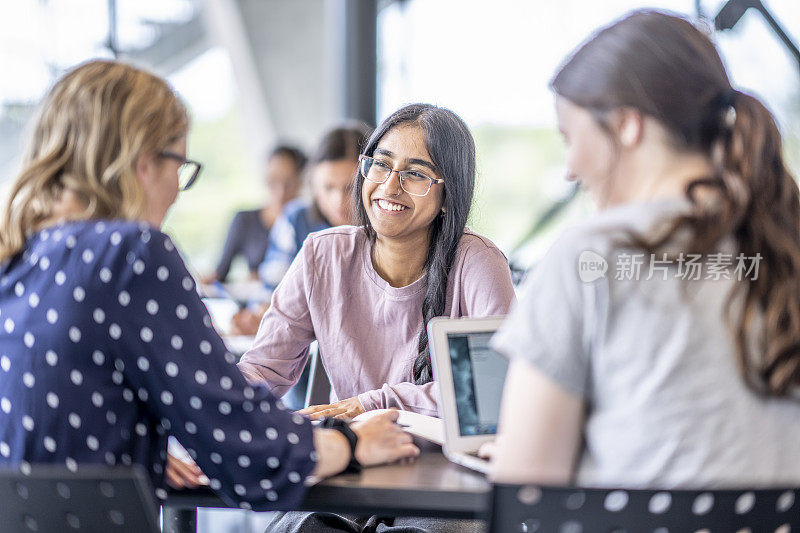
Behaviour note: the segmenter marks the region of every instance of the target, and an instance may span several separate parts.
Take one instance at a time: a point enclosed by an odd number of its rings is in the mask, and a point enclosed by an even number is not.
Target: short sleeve
[[[578,274],[578,256],[569,238],[555,244],[535,267],[524,284],[519,300],[491,342],[493,348],[511,358],[519,358],[529,362],[568,391],[584,398],[589,395],[590,364],[589,357],[590,343],[585,331],[592,325],[587,323],[586,315],[594,308],[594,284],[602,281],[586,283],[580,280]]]
[[[311,423],[304,418],[287,412],[266,388],[249,386],[236,366],[236,358],[227,351],[195,289],[195,284],[170,239],[158,231],[144,229],[140,234],[130,233],[123,244],[129,250],[117,270],[120,274],[105,315],[109,331],[126,349],[118,353],[116,365],[134,389],[146,391],[140,397],[165,429],[177,438],[211,480],[211,487],[227,502],[256,510],[289,509],[299,504],[305,492],[303,481],[313,468],[315,459]]]

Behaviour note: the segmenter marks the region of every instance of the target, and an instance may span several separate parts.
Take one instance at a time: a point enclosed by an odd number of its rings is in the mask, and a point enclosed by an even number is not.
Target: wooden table
[[[454,518],[484,518],[488,510],[490,485],[483,474],[452,463],[445,458],[438,447],[428,446],[418,458],[412,462],[368,468],[359,474],[344,474],[330,478],[310,488],[305,499],[297,510],[366,515],[408,516],[420,516]],[[209,490],[172,491],[164,506],[164,533],[188,533],[196,530],[196,507],[227,507],[225,503]]]

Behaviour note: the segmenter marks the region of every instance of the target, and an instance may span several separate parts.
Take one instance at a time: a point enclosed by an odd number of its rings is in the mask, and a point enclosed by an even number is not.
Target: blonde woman
[[[13,185],[0,228],[0,415],[0,466],[19,466],[25,463],[61,463],[74,470],[82,463],[139,464],[148,469],[158,497],[163,497],[167,434],[176,435],[208,477],[210,486],[231,504],[258,509],[291,509],[303,498],[306,475],[329,476],[347,468],[389,461],[419,453],[389,416],[360,426],[313,429],[305,418],[285,412],[266,388],[248,386],[215,331],[184,264],[170,239],[158,229],[180,189],[194,182],[201,166],[185,159],[188,121],[185,107],[162,79],[124,64],[93,60],[74,69],[57,82],[43,102],[21,173]]]

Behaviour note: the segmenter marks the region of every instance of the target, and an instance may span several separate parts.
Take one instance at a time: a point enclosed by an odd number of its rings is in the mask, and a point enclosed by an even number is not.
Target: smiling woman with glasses
[[[265,383],[281,397],[298,379],[312,341],[316,339],[337,400],[331,405],[313,406],[301,412],[316,418],[324,416],[353,417],[366,410],[394,407],[436,416],[438,410],[425,326],[432,316],[485,316],[506,314],[514,297],[508,264],[502,252],[487,239],[465,229],[473,195],[475,175],[474,139],[463,121],[451,111],[427,104],[413,104],[398,110],[381,123],[364,146],[354,178],[353,196],[357,226],[344,226],[312,234],[277,290],[260,326],[253,348],[244,355],[238,366],[252,382]]]

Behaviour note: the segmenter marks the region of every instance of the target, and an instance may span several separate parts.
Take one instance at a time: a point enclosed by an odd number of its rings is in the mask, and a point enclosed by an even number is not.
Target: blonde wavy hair
[[[0,262],[12,257],[23,249],[27,237],[53,215],[53,207],[63,191],[69,190],[81,200],[86,209],[74,219],[102,218],[139,219],[145,211],[145,195],[137,179],[135,168],[140,154],[157,154],[187,134],[189,123],[187,109],[166,81],[146,71],[116,61],[92,60],[75,68],[62,77],[47,94],[38,111],[20,172],[13,185],[0,224]]]

